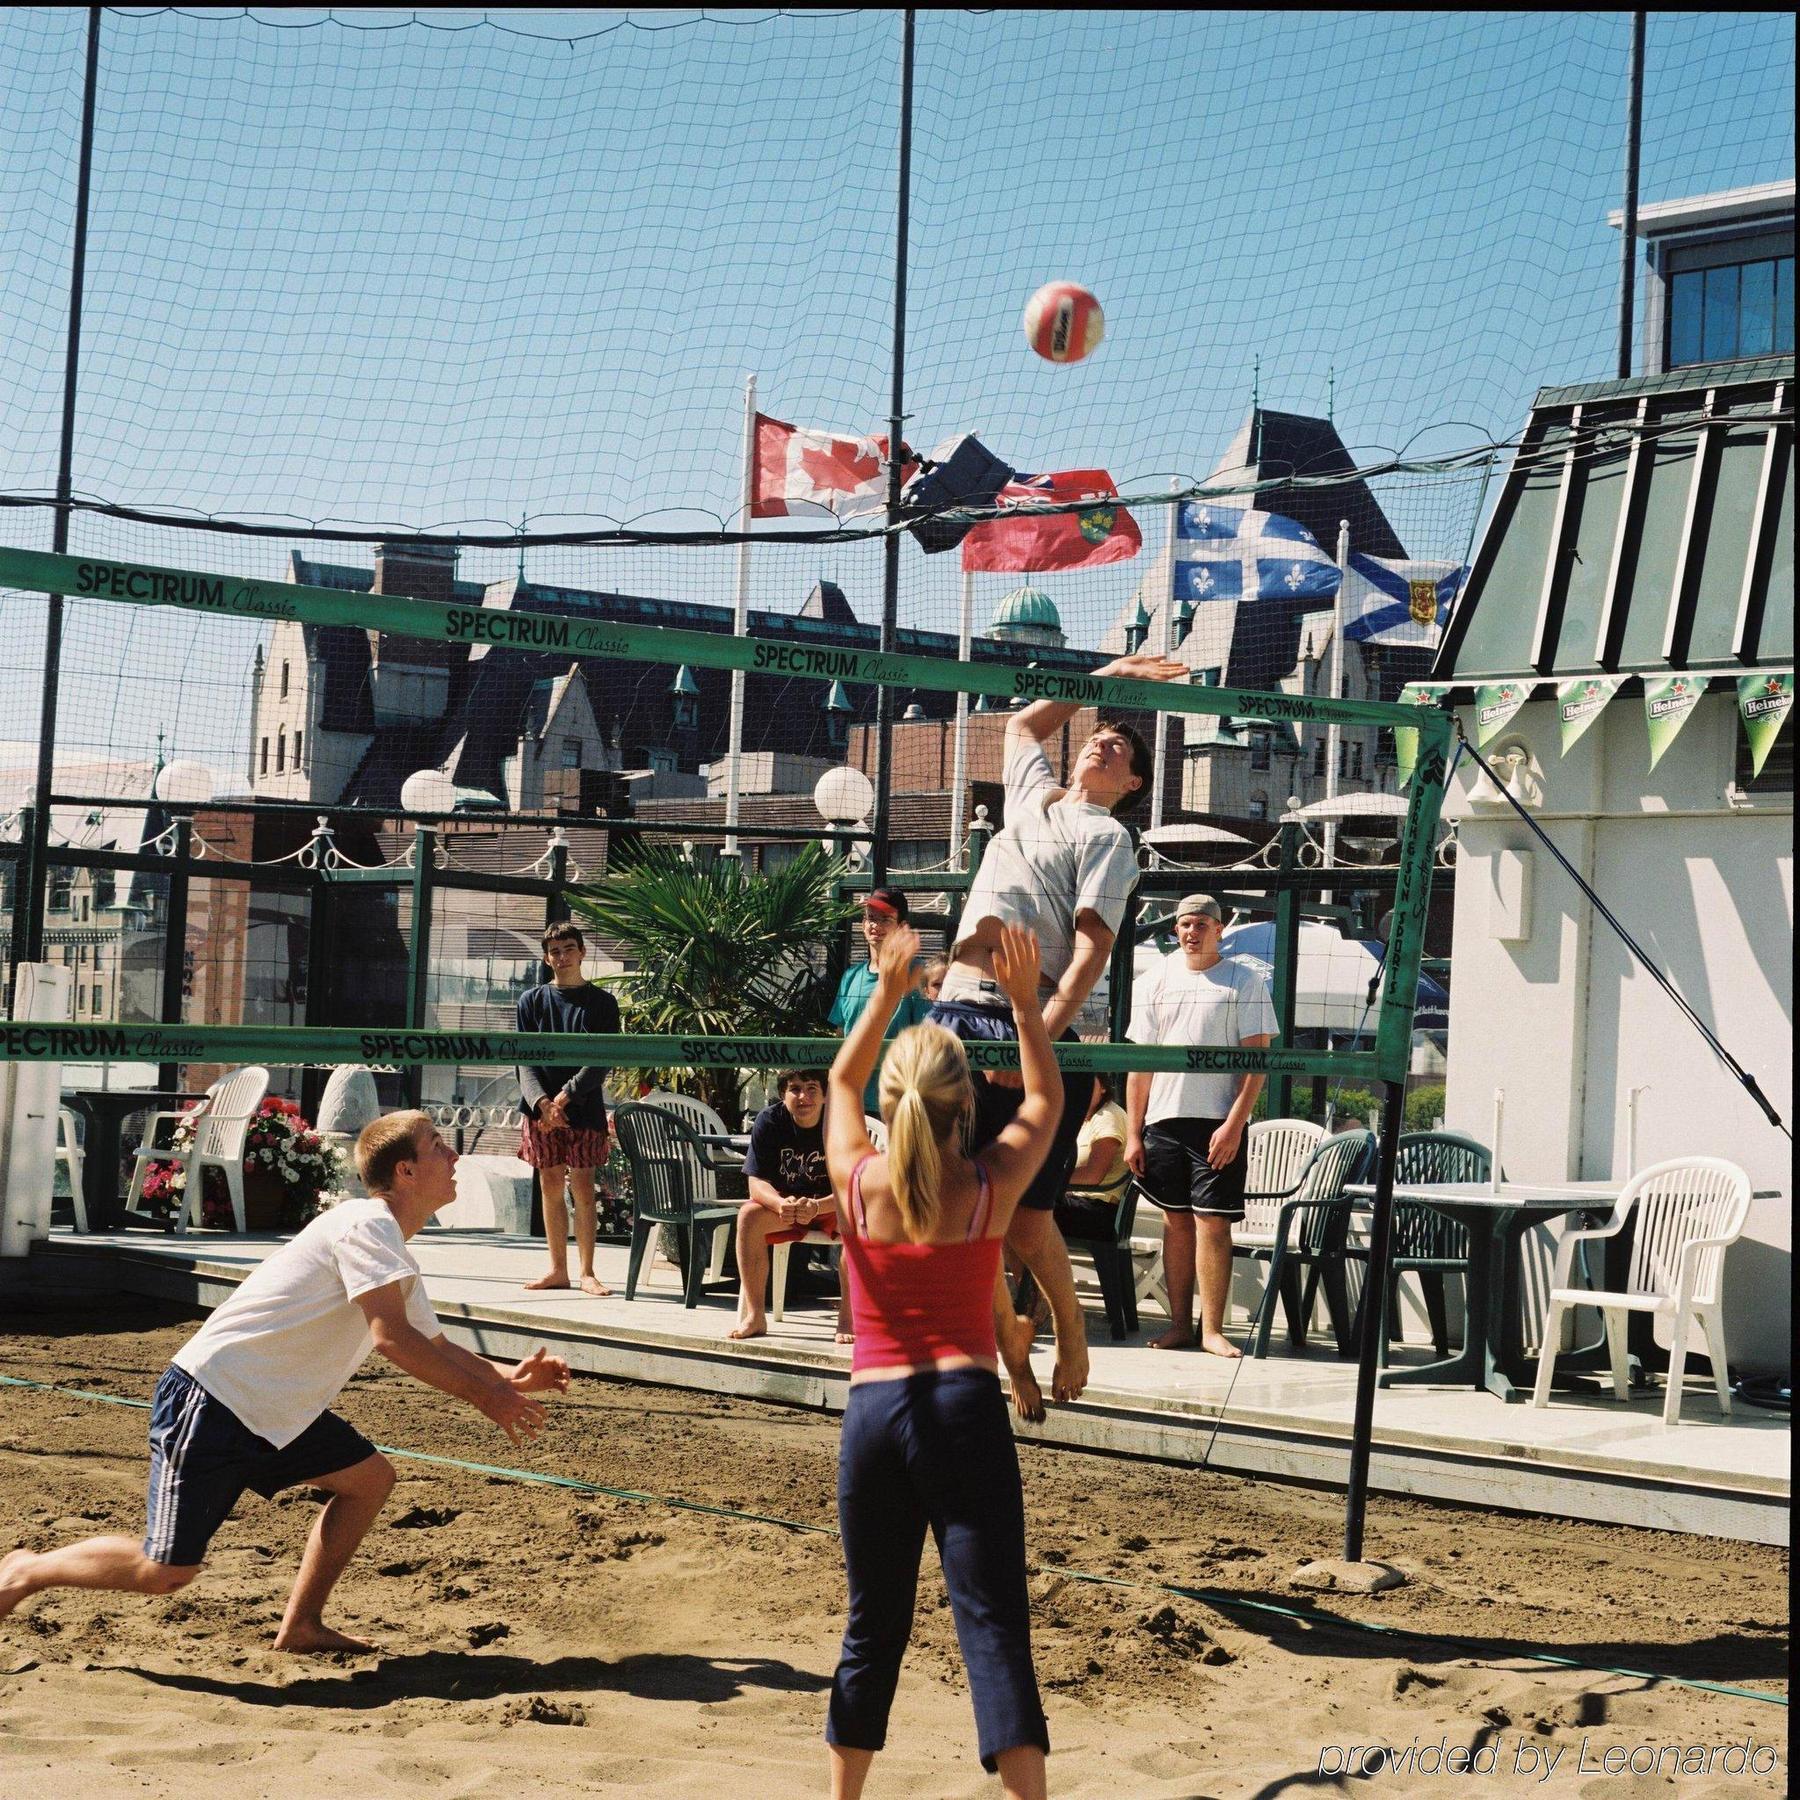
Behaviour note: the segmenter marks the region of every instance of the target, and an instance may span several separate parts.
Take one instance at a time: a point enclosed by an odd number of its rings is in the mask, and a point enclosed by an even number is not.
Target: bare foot
[[[274,1649],[293,1654],[308,1654],[338,1652],[367,1652],[375,1649],[372,1644],[318,1623],[284,1626],[275,1640]]]
[[[1037,1333],[1035,1320],[1015,1313],[1012,1318],[1010,1344],[1003,1346],[1009,1364],[1023,1363],[1028,1359],[1033,1347]]]
[[[1148,1342],[1151,1349],[1165,1350],[1193,1348],[1197,1342],[1192,1329],[1175,1326]]]
[[[4,1618],[30,1594],[23,1580],[24,1571],[34,1559],[33,1553],[20,1549],[0,1559],[0,1618]]]
[[[525,1291],[537,1291],[567,1289],[571,1286],[567,1273],[553,1270],[543,1276],[524,1284]]]
[[[1020,1418],[1027,1423],[1040,1423],[1046,1418],[1046,1410],[1041,1389],[1036,1379],[1028,1358],[1013,1359],[1003,1356],[1011,1388],[1013,1404]]]
[[[844,1345],[854,1344],[854,1331],[851,1315],[846,1311],[839,1314],[836,1321],[834,1334],[836,1343]]]
[[[1200,1341],[1200,1347],[1205,1352],[1227,1360],[1241,1359],[1242,1353],[1223,1333],[1204,1333]]]
[[[767,1335],[766,1315],[758,1313],[745,1318],[741,1318],[736,1327],[727,1333],[727,1340],[732,1341],[741,1341]]]
[[[1080,1343],[1068,1351],[1059,1350],[1052,1371],[1052,1396],[1060,1403],[1072,1402],[1078,1399],[1089,1382],[1089,1361],[1085,1343]]]
[[[582,1276],[579,1283],[581,1291],[590,1295],[605,1297],[611,1295],[611,1290],[591,1273]]]

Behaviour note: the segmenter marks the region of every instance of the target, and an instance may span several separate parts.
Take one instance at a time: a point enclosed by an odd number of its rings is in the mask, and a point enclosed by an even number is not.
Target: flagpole
[[[1340,698],[1343,676],[1344,593],[1348,569],[1349,537],[1347,520],[1340,520],[1337,548],[1339,579],[1334,597],[1329,680],[1329,696],[1334,699]],[[1326,800],[1334,800],[1338,794],[1341,750],[1340,726],[1334,718],[1327,729]],[[1335,862],[1338,831],[1335,817],[1328,815],[1324,826],[1325,862],[1328,868]]]
[[[746,636],[750,559],[749,525],[755,492],[755,460],[756,374],[746,376],[744,401],[741,527],[746,534],[739,546],[734,611],[734,636]],[[739,668],[731,673],[725,835],[721,855],[734,858],[740,855],[737,833],[740,814],[740,769],[745,699],[745,672]]]
[[[896,651],[903,456],[904,378],[914,61],[915,11],[909,8],[902,13],[902,37],[890,419],[882,617],[880,647],[885,656]],[[872,882],[881,886],[888,873],[891,825],[892,739],[894,687],[886,682],[877,689],[875,795],[872,829]]]
[[[969,714],[969,698],[966,692],[959,692],[956,698],[955,730],[949,816],[949,857],[952,870],[961,868],[967,764],[967,738]],[[958,653],[959,661],[965,664],[971,661],[974,581],[972,572],[964,570],[962,576]]]
[[[1163,557],[1163,605],[1162,656],[1168,660],[1174,647],[1173,628],[1175,605],[1174,590],[1179,502],[1167,508],[1167,529]],[[1165,807],[1165,762],[1169,716],[1166,711],[1159,711],[1156,718],[1151,815],[1151,828],[1158,828],[1163,824]],[[1170,494],[1177,494],[1182,486],[1178,478],[1170,480]]]

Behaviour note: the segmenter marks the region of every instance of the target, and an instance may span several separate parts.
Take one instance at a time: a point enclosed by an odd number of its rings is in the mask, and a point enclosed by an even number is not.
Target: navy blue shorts
[[[1066,1189],[1075,1166],[1077,1142],[1093,1090],[1094,1076],[1089,1072],[1064,1071],[1062,1076],[1063,1104],[1054,1139],[1044,1163],[1018,1202],[1021,1209],[1051,1212]],[[939,1001],[927,1016],[962,1042],[1017,1041],[1017,1026],[1007,1007]],[[975,1106],[969,1145],[970,1154],[977,1154],[992,1143],[1023,1104],[1023,1089],[992,1084],[980,1070],[972,1070]],[[1061,1042],[1080,1041],[1072,1028],[1063,1033]]]
[[[339,1416],[327,1410],[296,1439],[281,1449],[251,1432],[233,1412],[174,1364],[160,1379],[153,1401],[150,1431],[151,1461],[144,1554],[154,1562],[175,1566],[199,1565],[210,1541],[247,1487],[268,1499],[282,1489],[333,1474],[376,1454],[375,1447]]]

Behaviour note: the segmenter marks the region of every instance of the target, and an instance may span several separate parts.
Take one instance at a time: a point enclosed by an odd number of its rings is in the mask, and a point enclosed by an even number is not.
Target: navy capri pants
[[[849,1580],[849,1617],[831,1693],[826,1735],[832,1745],[876,1751],[882,1748],[900,1668],[911,1632],[924,1536],[928,1524],[938,1547],[975,1710],[981,1763],[992,1774],[999,1753],[1024,1745],[1050,1746],[1031,1655],[1022,1494],[1017,1458],[1000,1383],[991,1370],[959,1368],[852,1385],[842,1428],[838,1494],[840,1524]]]

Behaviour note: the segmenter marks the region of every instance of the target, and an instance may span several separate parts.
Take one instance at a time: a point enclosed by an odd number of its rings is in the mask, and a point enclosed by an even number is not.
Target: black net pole
[[[899,528],[903,462],[904,380],[915,13],[909,8],[903,14],[903,30],[898,162],[891,403],[888,448],[887,536],[884,545],[881,651],[888,656],[896,651],[900,539]],[[878,885],[886,879],[890,853],[893,708],[895,689],[886,682],[877,689],[875,795],[872,835],[872,875]]]
[[[53,548],[56,554],[67,553],[72,505],[72,465],[102,7],[89,7],[76,210],[74,228]],[[38,754],[28,862],[22,873],[28,885],[22,942],[15,951],[15,963],[42,959],[44,914],[64,615],[64,596],[48,595]]]
[[[1635,266],[1642,110],[1642,90],[1646,13],[1633,12],[1628,79],[1628,117],[1625,179],[1622,212],[1617,374],[1620,379],[1629,379],[1632,373],[1632,345],[1635,305]]]
[[[1354,1563],[1362,1560],[1377,1365],[1383,1333],[1387,1330],[1386,1295],[1391,1257],[1391,1226],[1398,1143],[1403,1124],[1404,1081],[1387,1083],[1379,1145],[1375,1195],[1371,1220],[1367,1286],[1361,1306],[1362,1317],[1349,1473],[1346,1493],[1345,1560]]]

